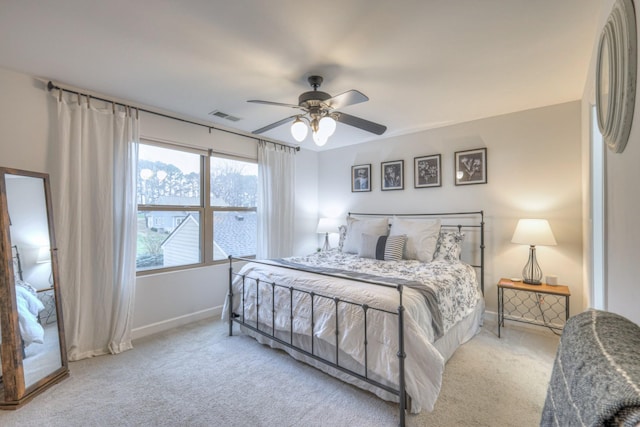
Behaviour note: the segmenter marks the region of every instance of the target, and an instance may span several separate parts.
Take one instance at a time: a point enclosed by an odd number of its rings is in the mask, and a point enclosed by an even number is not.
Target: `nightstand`
[[[49,288],[45,289],[39,290],[37,296],[43,304],[45,308],[38,314],[38,319],[42,326],[48,325],[57,321],[55,301],[55,297],[54,293],[53,288]]]
[[[531,285],[503,278],[497,283],[498,301],[498,336],[500,336],[505,319],[518,322],[544,326],[554,331],[561,331],[569,317],[570,290],[566,285],[548,285],[544,282],[540,285]]]

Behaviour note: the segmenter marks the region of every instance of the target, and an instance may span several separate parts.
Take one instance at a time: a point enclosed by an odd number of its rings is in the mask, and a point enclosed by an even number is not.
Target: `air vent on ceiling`
[[[218,110],[215,110],[211,112],[210,111],[209,115],[235,122],[236,122],[242,119],[241,118],[227,114]]]

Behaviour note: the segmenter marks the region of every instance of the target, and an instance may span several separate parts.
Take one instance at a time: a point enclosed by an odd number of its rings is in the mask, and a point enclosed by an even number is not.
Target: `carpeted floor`
[[[398,422],[397,406],[332,378],[289,357],[285,353],[268,348],[245,336],[228,337],[226,328],[219,319],[200,322],[136,341],[134,349],[116,356],[106,356],[70,363],[71,376],[17,411],[0,411],[0,426],[312,426],[395,426]],[[558,338],[547,330],[508,325],[498,340],[495,325],[486,321],[481,333],[457,351],[446,366],[442,390],[433,412],[407,416],[407,426],[535,426],[539,423]]]

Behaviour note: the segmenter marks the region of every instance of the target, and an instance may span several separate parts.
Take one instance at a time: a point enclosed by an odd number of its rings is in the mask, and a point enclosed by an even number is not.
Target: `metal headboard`
[[[461,223],[455,224],[449,223],[445,224],[441,224],[441,227],[448,228],[456,228],[460,231],[467,229],[479,229],[480,235],[480,241],[478,247],[480,251],[479,264],[473,261],[469,264],[480,271],[480,288],[484,296],[484,285],[485,267],[484,252],[485,246],[484,231],[484,211],[480,211],[453,212],[431,213],[404,213],[400,214],[394,213],[369,213],[349,212],[347,216],[355,216],[396,217],[411,217],[415,218],[428,217],[449,219],[452,223],[455,218],[465,219],[472,223]]]
[[[18,271],[17,271],[19,279],[23,281],[23,272],[22,270],[20,256],[17,245],[14,245],[10,248],[12,248],[12,257],[15,261],[16,260]]]

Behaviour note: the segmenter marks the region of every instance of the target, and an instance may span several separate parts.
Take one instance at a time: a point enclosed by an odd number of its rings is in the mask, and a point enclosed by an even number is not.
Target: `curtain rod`
[[[171,119],[203,127],[208,128],[209,132],[213,129],[260,141],[263,141],[287,148],[293,148],[297,151],[300,151],[300,147],[273,141],[269,141],[256,137],[226,129],[215,127],[217,126],[208,125],[181,118],[158,112],[126,104],[122,102],[104,98],[79,92],[79,91],[63,88],[55,84],[51,81],[48,81],[47,86],[48,91],[51,91],[55,89],[66,92],[78,95],[81,95],[101,101],[136,109],[140,111]]]

